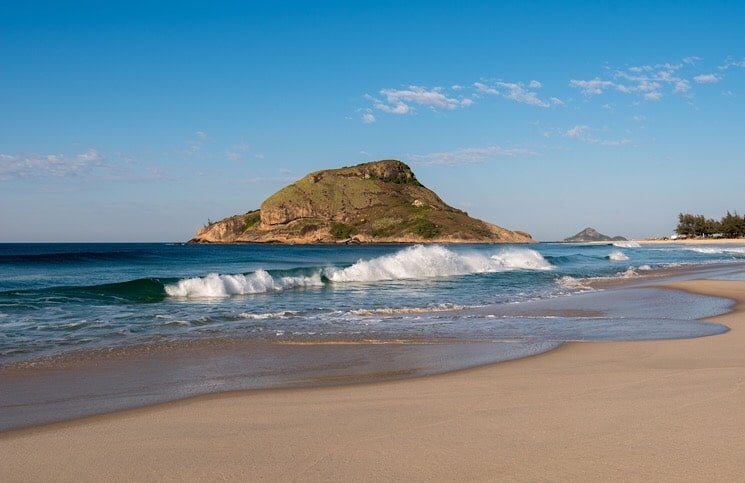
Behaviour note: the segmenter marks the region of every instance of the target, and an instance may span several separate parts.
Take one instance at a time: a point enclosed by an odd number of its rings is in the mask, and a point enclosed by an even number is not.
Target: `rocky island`
[[[593,228],[589,227],[572,236],[564,239],[563,242],[568,243],[602,242],[627,241],[626,237],[620,236],[610,236],[602,234]]]
[[[286,243],[303,244],[326,243],[536,243],[529,234],[521,231],[512,231],[469,216],[466,212],[449,206],[437,195],[419,182],[408,165],[396,160],[385,160],[349,167],[313,172],[273,194],[262,203],[260,209],[210,223],[198,231],[190,243]]]

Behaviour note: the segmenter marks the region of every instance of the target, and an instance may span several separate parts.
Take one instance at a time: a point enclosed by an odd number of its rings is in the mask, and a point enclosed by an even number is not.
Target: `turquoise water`
[[[0,432],[205,394],[237,390],[297,387],[389,380],[434,374],[533,355],[550,350],[567,341],[668,339],[714,335],[728,330],[724,326],[696,320],[728,311],[730,301],[653,287],[654,280],[700,277],[742,280],[745,272],[745,247],[649,246],[628,243],[615,245],[542,244],[527,246],[478,245],[470,246],[316,246],[133,244],[0,244]]]
[[[542,244],[526,246],[481,245],[453,246],[413,246],[391,245],[355,246],[197,245],[164,244],[0,244],[0,365],[83,350],[118,348],[195,340],[234,338],[265,342],[403,340],[430,341],[533,341],[596,340],[694,337],[714,333],[722,328],[693,321],[723,310],[719,304],[707,303],[661,313],[630,313],[622,310],[593,317],[554,317],[485,313],[483,307],[513,307],[531,302],[572,296],[590,291],[589,282],[605,279],[636,280],[672,267],[700,265],[716,267],[729,263],[745,263],[745,246],[639,246],[633,242],[611,245]]]

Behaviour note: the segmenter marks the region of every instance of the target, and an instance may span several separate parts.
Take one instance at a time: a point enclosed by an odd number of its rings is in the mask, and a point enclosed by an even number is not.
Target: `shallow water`
[[[522,246],[482,245],[460,246],[282,246],[248,245],[223,246],[148,244],[0,244],[0,366],[74,351],[221,338],[240,338],[263,342],[361,340],[500,340],[502,327],[492,319],[480,319],[471,312],[474,308],[566,296],[587,291],[598,280],[631,280],[675,267],[701,265],[716,267],[728,263],[745,263],[745,246],[693,247],[665,246],[642,247],[623,242],[620,246],[549,244]],[[508,337],[537,338],[532,326],[525,324],[522,331],[511,330]],[[692,325],[688,333],[671,334],[671,338],[705,335]],[[637,324],[632,338],[646,338],[644,324]],[[547,340],[561,338],[548,334]]]
[[[700,251],[691,248],[544,244],[533,246],[365,246],[361,247],[199,246],[131,244],[123,245],[0,245],[0,431],[222,391],[367,382],[433,374],[532,355],[549,350],[567,341],[634,340],[698,337],[722,333],[728,328],[696,320],[728,311],[730,301],[647,286],[660,277],[671,279],[702,278],[741,279],[745,270],[745,250],[738,246]]]

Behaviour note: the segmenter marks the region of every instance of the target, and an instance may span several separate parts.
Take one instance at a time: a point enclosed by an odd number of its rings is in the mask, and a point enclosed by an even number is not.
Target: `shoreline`
[[[745,245],[745,238],[734,239],[728,238],[715,239],[713,238],[706,238],[704,239],[678,239],[674,240],[670,239],[646,239],[630,240],[640,244],[641,245],[663,245],[665,244],[672,245]]]
[[[560,348],[527,358],[420,378],[340,386],[268,390],[210,395],[30,429],[0,433],[0,476],[10,479],[94,480],[104,478],[117,480],[194,479],[377,479],[626,479],[733,480],[745,473],[742,402],[745,377],[745,327],[741,319],[745,309],[745,280],[690,280],[666,282],[656,286],[736,300],[731,312],[707,320],[730,326],[731,331],[711,337],[655,341],[567,343]]]
[[[499,338],[448,338],[304,340],[269,341],[235,338],[214,338],[76,351],[0,366],[0,387],[6,389],[0,395],[0,433],[166,403],[196,397],[236,391],[319,387],[412,379],[529,357],[552,350],[569,341],[686,339],[720,333],[728,328],[699,322],[702,318],[727,311],[727,301],[662,293],[652,286],[658,281],[708,277],[727,277],[744,271],[743,263],[680,267],[631,279],[594,280],[587,282],[594,290],[563,297],[541,299],[514,304],[500,304],[454,311],[463,321],[471,317],[502,326]],[[510,326],[519,327],[533,326],[536,337],[523,338],[523,328],[510,335]],[[640,304],[646,308],[641,313],[632,307]],[[546,338],[542,333],[552,333],[557,338]]]

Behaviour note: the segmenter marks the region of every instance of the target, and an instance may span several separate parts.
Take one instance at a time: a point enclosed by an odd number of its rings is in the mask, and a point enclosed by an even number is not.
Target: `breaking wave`
[[[718,246],[720,247],[687,247],[688,250],[704,254],[724,254],[745,255],[745,247],[740,246],[736,246],[730,247]]]
[[[534,250],[523,248],[504,248],[491,255],[477,253],[458,253],[441,246],[423,246],[419,245],[403,249],[393,254],[366,260],[361,260],[346,268],[329,267],[321,269],[310,275],[290,276],[273,275],[264,270],[258,270],[250,274],[224,275],[212,273],[206,276],[183,279],[165,286],[165,293],[172,297],[223,297],[264,293],[297,288],[322,286],[327,282],[336,283],[410,280],[523,270],[550,270],[554,268],[543,256]]]
[[[616,241],[612,243],[613,246],[621,248],[641,248],[641,246],[638,242],[632,241]]]
[[[629,260],[629,257],[619,250],[615,250],[608,255],[608,259],[612,261],[625,261]]]
[[[394,254],[380,257],[370,260],[361,260],[349,267],[341,269],[327,269],[325,275],[332,282],[365,282],[418,279],[520,270],[550,270],[554,267],[540,254],[533,250],[522,248],[507,248],[489,256],[479,253],[457,253],[442,246],[428,246],[417,245],[402,250]]]
[[[319,273],[309,276],[294,276],[274,277],[263,269],[247,275],[240,274],[234,275],[228,275],[210,274],[205,277],[198,277],[180,280],[175,284],[165,286],[165,290],[168,295],[174,297],[225,297],[233,295],[242,295],[263,293],[310,286],[322,286],[323,282]]]

